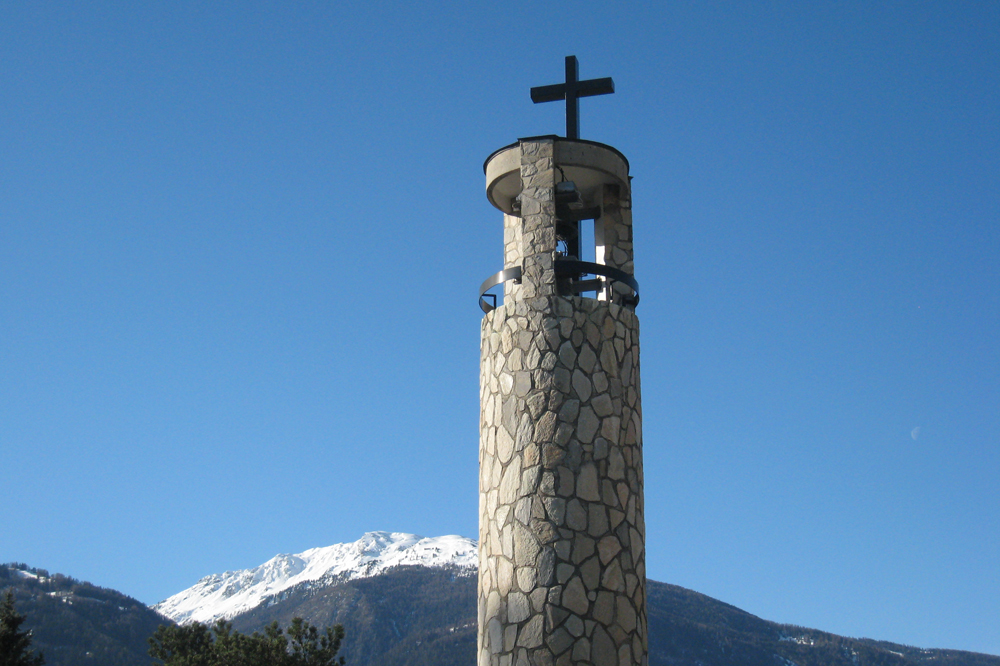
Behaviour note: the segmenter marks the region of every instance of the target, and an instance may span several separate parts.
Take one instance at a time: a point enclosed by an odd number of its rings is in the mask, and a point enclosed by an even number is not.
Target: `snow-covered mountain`
[[[228,619],[273,600],[284,591],[302,585],[321,587],[348,580],[373,576],[399,566],[412,565],[431,567],[453,566],[475,575],[478,559],[476,541],[456,535],[428,538],[406,533],[368,532],[356,542],[311,549],[295,555],[280,554],[255,568],[205,576],[193,586],[153,606],[156,611],[181,624],[193,622],[211,623],[218,619]]]

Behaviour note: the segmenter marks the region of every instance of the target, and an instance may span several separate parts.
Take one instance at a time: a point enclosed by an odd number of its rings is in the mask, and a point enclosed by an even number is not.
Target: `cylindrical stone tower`
[[[481,331],[480,511],[478,666],[643,666],[647,665],[642,448],[639,369],[638,286],[633,277],[630,177],[627,160],[615,149],[595,142],[549,136],[524,139],[491,155],[485,166],[488,199],[504,213],[504,270],[485,281],[481,293],[504,282],[503,304],[495,307],[480,296],[485,313]]]

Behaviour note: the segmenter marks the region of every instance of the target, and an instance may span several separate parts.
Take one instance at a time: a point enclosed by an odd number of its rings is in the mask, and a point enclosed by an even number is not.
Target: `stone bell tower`
[[[479,303],[485,314],[481,325],[480,519],[478,610],[478,666],[643,666],[647,665],[643,483],[639,365],[638,284],[634,278],[629,164],[623,155],[610,146],[578,138],[578,97],[614,92],[612,79],[578,80],[576,57],[566,58],[566,83],[531,89],[534,102],[567,100],[567,135],[524,138],[493,153],[485,163],[487,199],[504,214],[504,268],[482,284]],[[490,290],[503,284],[502,305]]]

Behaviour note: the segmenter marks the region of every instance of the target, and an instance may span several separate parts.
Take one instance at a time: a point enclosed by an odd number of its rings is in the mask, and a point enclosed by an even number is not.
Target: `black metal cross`
[[[550,102],[566,99],[566,138],[573,139],[579,139],[579,107],[578,98],[582,97],[609,94],[614,93],[614,82],[610,77],[583,81],[579,81],[578,62],[576,56],[567,56],[565,60],[565,83],[531,88],[531,98],[534,103]]]

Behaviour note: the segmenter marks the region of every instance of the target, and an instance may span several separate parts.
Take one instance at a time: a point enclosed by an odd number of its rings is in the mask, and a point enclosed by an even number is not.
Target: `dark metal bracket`
[[[479,291],[479,304],[484,313],[488,313],[496,308],[496,294],[485,294],[489,289],[497,285],[510,280],[514,280],[516,285],[521,283],[522,270],[520,266],[516,266],[502,270],[486,279],[481,285]],[[492,305],[486,301],[487,297],[492,298]]]
[[[634,307],[639,303],[639,285],[633,276],[619,269],[602,264],[569,259],[557,259],[554,263],[554,270],[557,277],[573,279],[564,286],[569,293],[579,293],[589,291],[599,291],[611,285],[605,283],[600,277],[604,277],[609,281],[622,283],[628,286],[633,292],[631,296],[623,297],[624,304]],[[601,276],[594,279],[586,280],[579,279],[585,275]]]

